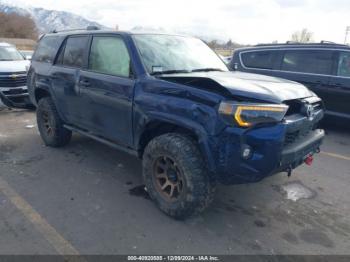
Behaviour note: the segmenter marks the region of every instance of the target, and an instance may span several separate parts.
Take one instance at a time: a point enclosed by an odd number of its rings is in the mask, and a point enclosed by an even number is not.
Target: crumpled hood
[[[17,61],[0,61],[0,73],[5,72],[11,72],[9,73],[16,72],[24,72],[26,71],[26,67],[29,67],[30,63],[30,61],[28,60],[21,60]]]
[[[210,79],[228,90],[234,96],[256,99],[274,103],[280,103],[286,100],[289,100],[314,96],[315,94],[303,85],[295,82],[279,78],[255,74],[239,72],[218,72],[215,71],[211,72],[201,72],[195,73],[175,74],[163,75],[161,78],[165,80],[169,79],[171,82],[171,79],[184,84],[196,86],[196,80],[201,80]],[[177,80],[181,78],[181,82]],[[214,86],[213,88],[218,88]]]

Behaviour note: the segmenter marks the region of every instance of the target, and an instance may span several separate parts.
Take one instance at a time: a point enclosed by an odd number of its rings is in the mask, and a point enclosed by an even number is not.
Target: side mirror
[[[233,63],[232,65],[232,69],[233,71],[237,71],[238,69],[238,63]]]

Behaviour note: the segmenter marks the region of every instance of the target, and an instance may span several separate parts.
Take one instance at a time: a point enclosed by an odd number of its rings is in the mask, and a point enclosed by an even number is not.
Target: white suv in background
[[[25,59],[23,55],[12,45],[7,43],[0,43],[0,101],[8,107],[29,108],[33,106],[29,99],[26,81],[27,81],[27,70],[30,65],[30,61]]]

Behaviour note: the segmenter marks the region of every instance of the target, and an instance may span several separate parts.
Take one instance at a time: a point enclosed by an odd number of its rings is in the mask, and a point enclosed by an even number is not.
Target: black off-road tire
[[[46,145],[52,147],[60,147],[64,146],[70,142],[72,136],[72,132],[64,127],[64,123],[59,116],[56,108],[51,98],[49,97],[45,97],[39,100],[36,113],[37,117],[37,123],[38,127],[41,137]]]
[[[213,199],[216,187],[215,182],[211,180],[205,163],[198,147],[194,141],[189,137],[175,133],[167,133],[151,140],[144,151],[143,158],[143,178],[148,192],[151,198],[164,213],[176,219],[184,219],[197,214],[201,212],[209,206]],[[184,191],[178,197],[178,199],[170,201],[163,196],[160,188],[156,186],[157,180],[154,167],[157,160],[163,157],[167,157],[173,159],[177,170],[182,172],[181,174],[184,179]]]

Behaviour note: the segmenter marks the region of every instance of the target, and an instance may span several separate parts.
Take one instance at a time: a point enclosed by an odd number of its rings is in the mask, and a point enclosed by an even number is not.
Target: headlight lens
[[[267,123],[280,122],[283,118],[288,110],[288,106],[283,104],[257,104],[225,102],[221,102],[219,108],[219,112],[223,117],[227,121],[232,124],[233,122],[242,127],[249,127],[261,123]]]

